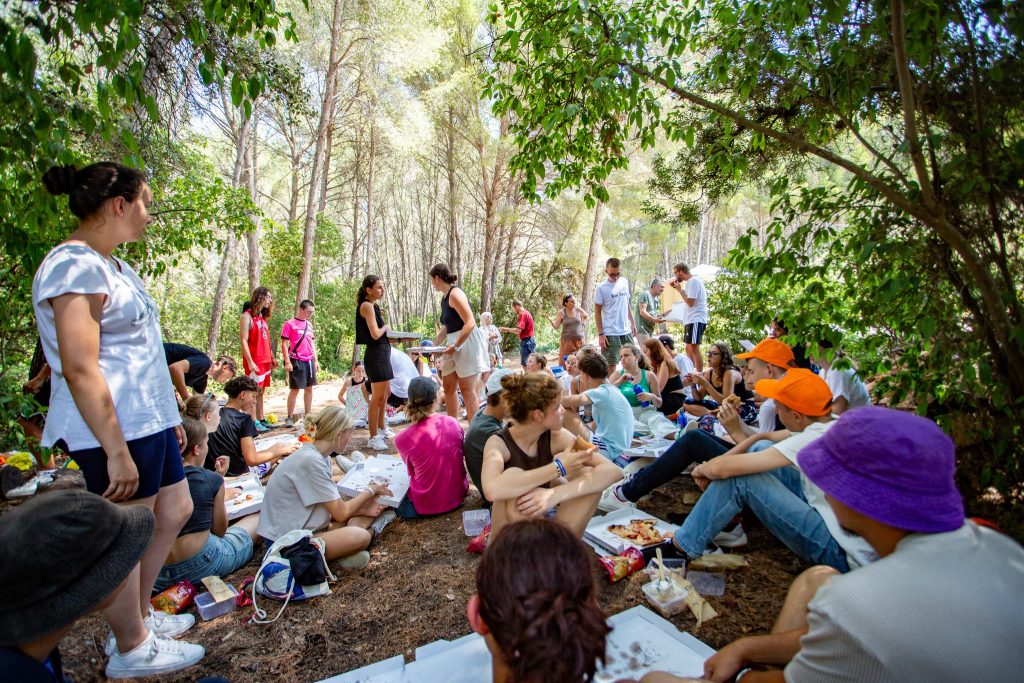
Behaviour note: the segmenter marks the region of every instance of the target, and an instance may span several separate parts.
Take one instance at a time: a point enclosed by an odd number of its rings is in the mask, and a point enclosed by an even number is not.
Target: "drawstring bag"
[[[252,589],[253,606],[255,611],[253,621],[257,623],[271,623],[278,620],[290,600],[302,600],[331,593],[328,581],[337,580],[329,569],[324,555],[326,544],[323,540],[312,536],[312,532],[307,530],[293,530],[278,538],[269,549],[257,573]],[[256,600],[256,593],[285,602],[273,619],[267,619],[267,612],[259,607]]]

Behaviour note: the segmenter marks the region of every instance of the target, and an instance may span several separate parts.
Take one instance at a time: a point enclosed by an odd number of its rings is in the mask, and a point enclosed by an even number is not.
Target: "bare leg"
[[[791,585],[787,594],[784,604],[772,629],[772,633],[782,633],[807,627],[807,611],[808,605],[819,589],[840,572],[828,566],[819,565],[806,570],[797,577]]]
[[[458,386],[458,378],[456,373],[453,372],[442,377],[442,386],[445,399],[445,406],[447,414],[451,417],[458,419],[459,415],[459,404],[457,392]]]
[[[305,415],[309,416],[312,412],[313,394],[313,386],[305,387],[303,399],[304,401],[304,407]]]
[[[703,359],[700,352],[700,344],[686,344],[686,348],[687,356],[689,357],[695,368],[696,372],[701,373],[703,370]]]
[[[286,405],[287,414],[287,418],[291,419],[296,415],[294,410],[298,392],[298,389],[290,389],[288,395]]]
[[[467,414],[467,419],[471,420],[476,413],[479,406],[479,386],[478,381],[479,375],[474,375],[467,377],[458,379],[458,384],[461,389]]]
[[[265,418],[264,407],[264,387],[259,387],[257,393],[255,405],[255,414],[254,419],[261,421]]]
[[[153,537],[140,562],[140,586],[139,605],[143,615],[148,613],[150,597],[157,577],[181,529],[192,513],[193,505],[186,479],[172,485],[161,488],[156,496],[149,500],[156,517],[156,525]]]
[[[328,561],[332,561],[344,557],[352,555],[367,548],[371,539],[371,534],[366,530],[355,527],[348,526],[340,528],[333,529],[315,534],[315,536],[324,540],[327,544],[325,555]]]
[[[136,565],[116,591],[112,601],[102,608],[103,615],[113,630],[119,651],[123,654],[138,646],[149,634],[144,624],[142,615],[138,612],[140,583],[140,566]]]
[[[260,516],[258,512],[254,514],[248,515],[237,520],[229,526],[238,527],[246,531],[247,533],[254,542],[260,540],[260,537],[257,532],[257,528]]]
[[[491,512],[491,530],[490,537],[494,539],[505,525],[521,520],[526,519],[526,517],[519,513],[516,508],[516,499],[510,499],[510,500],[494,501]]]
[[[563,427],[579,437],[589,441],[592,435],[591,430],[582,422],[576,409],[566,409],[563,416]]]
[[[387,399],[389,395],[389,381],[385,381],[372,383],[371,398],[368,413],[368,426],[371,439],[375,436],[378,430],[384,426],[383,417]]]
[[[569,528],[577,537],[582,538],[586,527],[596,511],[602,492],[597,492],[562,502],[558,507],[555,518]]]

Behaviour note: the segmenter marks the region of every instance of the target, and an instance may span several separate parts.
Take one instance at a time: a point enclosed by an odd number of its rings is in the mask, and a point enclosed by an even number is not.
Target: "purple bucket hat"
[[[915,532],[938,533],[956,530],[964,524],[964,506],[954,481],[955,465],[955,448],[953,442],[933,421],[905,412],[879,407],[863,407],[846,412],[827,433],[801,450],[797,459],[801,471],[828,495],[852,509],[873,519],[896,528]]]

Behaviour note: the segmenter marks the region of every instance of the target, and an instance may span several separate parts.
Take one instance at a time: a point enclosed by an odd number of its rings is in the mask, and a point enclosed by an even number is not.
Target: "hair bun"
[[[41,176],[47,191],[54,195],[59,195],[70,194],[75,186],[75,181],[77,170],[74,166],[53,166]]]

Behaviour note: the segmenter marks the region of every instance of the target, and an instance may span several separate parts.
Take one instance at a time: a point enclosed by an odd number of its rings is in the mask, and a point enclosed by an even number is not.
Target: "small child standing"
[[[367,427],[370,393],[370,385],[367,380],[362,361],[356,360],[353,364],[352,373],[345,381],[340,390],[338,396],[339,401],[352,419],[355,427]]]

